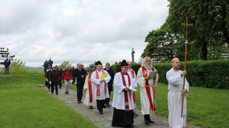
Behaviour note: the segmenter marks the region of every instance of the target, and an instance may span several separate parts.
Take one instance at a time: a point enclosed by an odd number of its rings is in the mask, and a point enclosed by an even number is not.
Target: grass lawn
[[[187,115],[187,123],[190,124],[196,125],[205,128],[224,128],[229,127],[229,90],[223,90],[206,88],[198,87],[190,87],[190,91],[188,96],[187,97],[187,108],[188,106]],[[161,117],[168,118],[168,110],[167,95],[168,91],[167,89],[168,85],[159,85],[161,86],[156,86],[156,104],[157,110],[156,115]],[[136,99],[137,108],[140,109],[140,91],[138,91],[137,90]],[[138,89],[139,90],[140,86]]]
[[[0,103],[1,103],[0,108],[0,128],[79,128],[83,127],[88,128],[94,128],[98,126],[96,126],[86,118],[82,117],[81,115],[77,113],[69,107],[64,104],[63,102],[47,93],[45,90],[34,87],[28,85],[37,85],[44,84],[44,73],[35,71],[17,72],[10,71],[10,75],[6,76],[0,75]],[[1,75],[4,71],[0,71]]]

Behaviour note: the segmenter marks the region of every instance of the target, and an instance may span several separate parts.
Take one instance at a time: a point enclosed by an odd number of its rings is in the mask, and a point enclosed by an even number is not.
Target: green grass
[[[89,119],[83,117],[67,106],[61,101],[57,98],[53,97],[44,90],[33,86],[28,85],[37,85],[44,84],[44,72],[30,71],[21,72],[19,71],[10,71],[10,75],[6,76],[2,75],[0,77],[0,126],[2,128],[58,128],[79,128],[83,127],[90,128],[98,127],[93,124]],[[3,71],[0,71],[0,74],[3,74]]]
[[[205,128],[224,128],[229,127],[229,90],[224,90],[214,89],[199,87],[190,87],[190,91],[188,96],[187,97],[187,124],[191,124]],[[168,85],[161,85],[155,87],[156,91],[156,106],[157,110],[156,115],[161,117],[168,118],[168,110],[167,95],[168,91],[167,89]],[[136,100],[137,108],[140,109],[140,92],[141,91],[137,91],[136,97],[137,101]],[[138,90],[139,90],[140,87],[138,85]]]

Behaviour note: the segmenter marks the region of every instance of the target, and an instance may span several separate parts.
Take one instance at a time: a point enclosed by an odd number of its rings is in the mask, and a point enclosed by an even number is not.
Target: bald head
[[[171,62],[172,62],[172,65],[175,70],[178,70],[180,66],[180,60],[177,58],[173,58]]]
[[[127,61],[128,67],[129,70],[132,66],[132,63],[129,61]]]

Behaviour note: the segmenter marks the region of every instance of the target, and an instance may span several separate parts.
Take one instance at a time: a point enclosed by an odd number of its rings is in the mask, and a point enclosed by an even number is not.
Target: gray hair
[[[146,65],[146,59],[150,58],[151,61],[151,58],[149,57],[145,57],[142,62],[141,66],[143,66],[147,68],[148,69],[152,68],[152,62],[150,62],[150,65]]]

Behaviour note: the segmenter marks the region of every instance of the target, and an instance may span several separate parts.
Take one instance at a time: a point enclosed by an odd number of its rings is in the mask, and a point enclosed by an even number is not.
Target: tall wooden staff
[[[188,26],[193,26],[193,24],[188,24],[188,16],[186,19],[186,23],[182,23],[182,25],[186,26],[186,36],[185,49],[186,49],[185,52],[185,61],[184,70],[186,70],[186,66],[187,56],[187,51],[188,37]],[[182,99],[181,114],[181,119],[183,115],[183,106],[184,98],[184,94],[182,94]],[[184,75],[183,84],[183,89],[184,91],[185,83],[185,79],[186,75]]]

